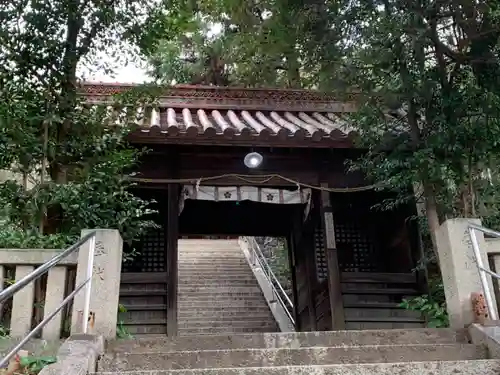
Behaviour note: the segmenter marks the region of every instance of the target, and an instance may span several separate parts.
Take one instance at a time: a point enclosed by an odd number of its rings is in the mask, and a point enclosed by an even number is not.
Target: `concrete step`
[[[425,323],[420,321],[416,322],[400,321],[395,321],[392,319],[387,322],[376,321],[368,322],[346,322],[346,330],[360,330],[391,329],[413,329],[426,327]]]
[[[151,353],[116,353],[104,355],[99,364],[99,371],[134,370],[184,369],[283,366],[299,366],[345,364],[440,361],[449,360],[467,360],[484,359],[488,356],[486,347],[469,344],[422,344],[401,346],[397,345],[361,346],[318,347],[293,349],[288,348],[274,349],[242,349]]]
[[[241,265],[220,265],[213,263],[215,264],[201,264],[197,265],[193,264],[185,264],[179,265],[178,270],[180,274],[184,273],[193,272],[217,274],[221,271],[233,273],[239,273],[243,275],[247,275],[252,272],[249,266]]]
[[[191,240],[179,239],[178,246],[183,249],[189,249],[193,248],[198,249],[228,249],[232,248],[233,249],[239,249],[239,245],[237,240]],[[185,242],[189,240],[191,242]]]
[[[223,282],[228,281],[226,282],[233,281],[245,281],[243,282],[251,281],[256,282],[255,276],[251,273],[229,274],[223,274],[223,275],[211,273],[206,273],[208,274],[203,275],[203,279],[190,275],[192,277],[187,277],[187,275],[182,275],[184,276],[179,279],[179,283],[182,282],[204,283],[207,282],[216,282],[220,281]]]
[[[235,318],[231,319],[217,318],[204,319],[202,318],[194,317],[188,321],[184,320],[180,320],[178,323],[178,327],[185,328],[222,328],[226,327],[239,328],[250,328],[254,327],[256,328],[266,326],[271,326],[276,323],[269,317],[258,318],[250,320],[246,319],[239,319]]]
[[[245,255],[242,251],[238,250],[239,251],[217,251],[203,252],[199,252],[179,251],[179,259],[216,259],[222,261],[220,262],[235,260],[246,261]]]
[[[229,246],[230,247],[206,248],[202,248],[193,246],[191,247],[185,247],[179,248],[179,255],[198,255],[202,256],[217,255],[223,255],[225,254],[233,256],[240,256],[243,254],[242,249]]]
[[[228,307],[255,306],[254,307],[267,305],[263,296],[255,295],[214,295],[198,296],[187,294],[180,294],[178,300],[179,306],[184,308],[192,304],[198,305],[203,303],[210,307],[217,305],[222,305]]]
[[[165,337],[138,338],[131,340],[114,340],[109,342],[108,348],[109,352],[132,352],[136,353],[162,351],[166,352],[175,351],[218,349],[229,349],[234,348],[247,349],[315,347],[313,346],[327,347],[359,345],[381,345],[436,344],[466,343],[467,335],[465,330],[456,331],[451,329],[434,329],[422,328],[419,329],[348,331],[333,331],[286,333],[247,334],[232,335],[216,335],[197,338],[184,338],[180,337],[172,339]]]
[[[261,307],[257,307],[250,311],[244,308],[230,308],[220,309],[207,308],[189,309],[182,309],[178,314],[179,320],[188,319],[208,317],[221,318],[227,318],[252,317],[258,318],[269,317],[273,317],[266,305]]]
[[[183,287],[187,286],[192,287],[214,287],[221,286],[225,287],[230,286],[240,287],[251,286],[258,286],[257,280],[255,278],[246,280],[241,278],[231,279],[218,279],[220,280],[214,278],[210,279],[205,278],[203,279],[183,279],[179,280],[179,287]]]
[[[220,304],[227,306],[232,306],[236,307],[241,305],[243,302],[243,306],[259,306],[255,304],[265,300],[263,296],[259,294],[234,294],[232,295],[228,293],[224,294],[205,294],[197,295],[193,293],[184,293],[179,295],[179,303],[191,303],[199,305],[200,304],[207,304],[207,306],[212,306]]]
[[[245,278],[255,277],[250,269],[246,270],[242,269],[237,270],[221,269],[208,269],[204,270],[200,268],[194,268],[190,270],[183,269],[179,269],[179,279],[186,280],[190,280],[202,277],[216,277],[217,275],[220,277],[230,277],[228,278],[241,277]]]
[[[244,256],[244,254],[218,254],[202,255],[192,254],[194,255],[179,254],[179,264],[199,263],[203,263],[207,264],[212,260],[214,264],[218,264],[222,265],[227,264],[248,265],[248,261]]]
[[[199,306],[202,305],[208,310],[214,310],[218,308],[227,309],[244,309],[250,313],[249,308],[267,308],[267,304],[265,302],[263,298],[253,299],[247,301],[246,299],[240,299],[238,300],[230,299],[208,300],[204,299],[192,300],[188,298],[178,301],[179,314],[185,311],[189,312],[191,310],[199,309]]]
[[[293,366],[249,368],[211,369],[185,370],[158,370],[147,373],[147,375],[264,375],[308,375],[312,374],[317,375],[394,375],[399,374],[432,375],[496,375],[500,374],[500,360],[474,360],[472,361],[453,361],[431,362],[393,363],[340,365],[310,366]],[[144,371],[118,372],[109,373],[101,372],[100,375],[145,375]]]
[[[271,326],[256,327],[246,328],[226,327],[220,328],[216,328],[212,327],[208,328],[187,328],[179,329],[179,336],[194,336],[203,337],[215,335],[220,335],[224,334],[229,335],[243,334],[254,333],[270,333],[280,331],[276,325]]]
[[[262,294],[262,291],[258,285],[254,286],[212,286],[206,285],[202,286],[178,285],[178,293],[185,293],[208,294],[215,294],[219,295],[224,294],[251,294],[255,293]]]

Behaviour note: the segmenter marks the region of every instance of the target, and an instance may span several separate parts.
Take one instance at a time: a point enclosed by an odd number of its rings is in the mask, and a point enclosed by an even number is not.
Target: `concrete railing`
[[[25,337],[32,329],[35,309],[43,310],[42,320],[52,313],[74,289],[75,285],[79,285],[84,282],[88,266],[88,244],[83,244],[80,249],[63,260],[56,266],[49,270],[46,279],[45,287],[40,288],[40,284],[31,283],[15,294],[12,299],[12,307],[8,324],[10,328],[10,337]],[[101,335],[108,339],[116,337],[117,314],[122,257],[122,240],[118,231],[97,229],[96,234],[92,284],[92,293],[90,301],[90,313],[87,319],[92,320],[90,333]],[[0,249],[0,279],[5,282],[0,284],[1,288],[12,279],[18,280],[34,271],[38,267],[60,254],[63,250],[30,249]],[[42,338],[48,340],[57,340],[62,336],[64,325],[71,334],[81,333],[84,305],[84,293],[80,293],[75,296],[71,312],[66,314],[66,318],[71,319],[63,322],[63,312],[59,313],[42,329]],[[82,237],[90,232],[86,230],[82,232]]]
[[[43,303],[44,315],[49,314],[62,303],[63,299],[71,292],[66,290],[67,285],[72,283],[67,279],[71,274],[71,270],[75,271],[78,261],[78,254],[74,253],[48,272],[45,288],[41,289],[42,295],[35,296],[36,284],[31,283],[13,296],[9,324],[11,337],[23,337],[31,331],[35,307],[35,302]],[[63,251],[61,250],[29,249],[0,249],[0,279],[8,284],[14,278],[18,280],[34,271],[39,266],[47,262]],[[45,326],[42,332],[42,338],[49,340],[59,339],[62,333],[62,314],[58,314],[52,321]]]
[[[259,256],[254,251],[252,244],[258,246],[253,237],[240,237],[238,243],[248,262],[270,309],[279,327],[282,332],[295,332],[294,320],[292,315],[293,313],[293,305],[286,293],[277,280],[276,277],[263,257],[262,253],[258,250],[261,260],[258,260]]]

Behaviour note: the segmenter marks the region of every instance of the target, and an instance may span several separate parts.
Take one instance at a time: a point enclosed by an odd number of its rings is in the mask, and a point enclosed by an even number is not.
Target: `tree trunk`
[[[435,257],[439,265],[439,255],[437,245],[437,239],[436,232],[440,225],[440,221],[435,197],[434,190],[430,185],[424,183],[423,190],[424,188],[424,193],[425,211],[429,229],[432,245],[433,250]]]

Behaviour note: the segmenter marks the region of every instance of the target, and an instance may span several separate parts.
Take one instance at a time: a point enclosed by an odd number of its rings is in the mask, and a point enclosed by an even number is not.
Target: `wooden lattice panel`
[[[165,239],[164,228],[155,228],[145,234],[137,247],[139,254],[136,255],[132,261],[124,262],[123,267],[123,272],[166,272],[166,260]]]
[[[322,228],[319,227],[314,230],[314,246],[315,250],[316,270],[317,278],[320,283],[327,278],[327,263],[325,251],[324,246],[324,232]]]
[[[339,266],[342,272],[376,272],[376,266],[373,262],[375,259],[375,250],[373,245],[369,238],[353,223],[347,222],[341,222],[337,221],[335,224],[335,233],[339,259]]]

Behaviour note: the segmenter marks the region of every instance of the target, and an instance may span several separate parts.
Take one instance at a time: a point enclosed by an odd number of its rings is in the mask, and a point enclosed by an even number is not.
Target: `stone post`
[[[27,285],[13,296],[11,327],[10,333],[12,337],[25,337],[31,330],[31,325],[34,306],[34,292],[35,294],[34,282]],[[15,272],[15,281],[17,281],[33,272],[34,270],[34,266],[26,265],[17,265]]]
[[[471,223],[481,225],[480,220],[476,219],[460,219],[450,219],[444,222],[438,229],[436,233],[437,246],[447,305],[447,309],[450,317],[450,327],[458,329],[468,326],[474,322],[474,316],[472,308],[471,293],[484,293],[482,287],[479,274],[472,247],[468,231],[468,224]],[[488,260],[487,253],[488,249],[482,233],[476,230],[477,237],[484,265],[488,266]],[[491,279],[488,275],[491,291],[493,292]],[[496,306],[495,296],[493,296],[495,308]]]
[[[123,242],[119,232],[117,230],[97,229],[96,234],[94,261],[94,266],[90,304],[90,313],[95,316],[95,322],[89,325],[89,334],[100,335],[107,339],[112,339],[116,337],[117,319],[122,258],[122,250]],[[75,297],[72,314],[71,334],[81,333],[82,326],[81,325],[83,317],[85,294],[85,287]],[[76,286],[85,281],[85,277],[88,261],[89,241],[79,249],[76,282]],[[82,230],[82,236],[87,234],[93,230]]]

